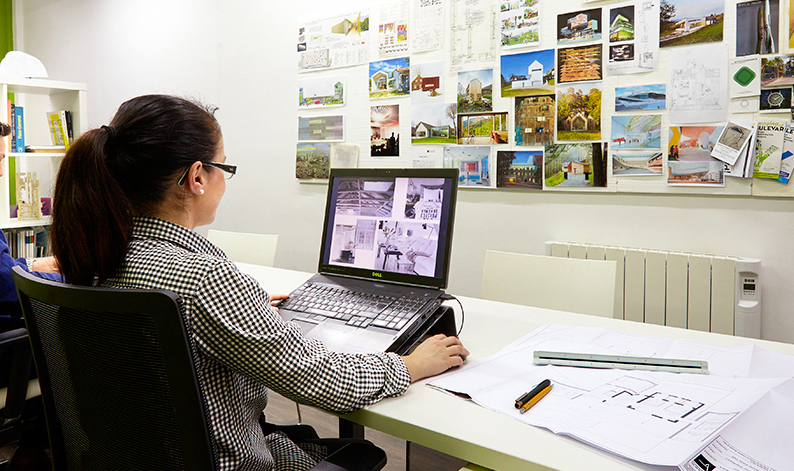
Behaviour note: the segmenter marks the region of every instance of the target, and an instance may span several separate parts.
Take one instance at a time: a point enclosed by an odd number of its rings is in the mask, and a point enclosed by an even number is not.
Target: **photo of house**
[[[369,90],[371,99],[397,96],[408,95],[410,91],[410,74],[409,57],[371,62],[369,63]]]
[[[535,151],[498,151],[496,164],[497,172],[497,176],[496,183],[498,188],[542,189],[543,181],[542,175],[543,159],[543,150],[537,150]]]
[[[491,146],[444,146],[444,168],[459,168],[459,186],[472,187],[493,187],[493,183],[491,179],[491,171],[489,161]]]
[[[541,96],[515,97],[515,133],[514,138],[516,146],[528,146],[549,144],[554,141],[555,105],[555,95],[550,94]]]
[[[443,62],[419,63],[413,62],[410,67],[410,94],[412,104],[423,103],[439,103],[443,101],[443,90],[442,86],[443,76]]]
[[[457,106],[453,103],[429,103],[431,104],[412,105],[411,112],[411,144],[455,144],[457,135],[456,125],[457,119]]]
[[[724,186],[724,163],[715,159],[712,161],[694,161],[688,162],[672,161],[668,161],[668,178],[667,183],[671,186]]]
[[[301,179],[328,178],[330,169],[330,147],[329,143],[310,143],[302,144],[297,144],[296,159],[296,178]]]
[[[458,114],[457,121],[458,134],[457,139],[458,144],[478,145],[489,144],[508,144],[508,112],[500,113],[488,113],[470,114],[464,115]]]
[[[634,39],[635,32],[634,21],[634,5],[628,5],[608,10],[610,15],[609,40],[610,43],[614,42],[629,41]]]
[[[764,57],[761,58],[761,87],[767,87],[790,86],[794,84],[794,55],[776,55],[778,56]]]
[[[647,85],[624,87],[619,87],[615,89],[615,112],[642,110],[666,109],[666,84],[654,84],[652,85]]]
[[[601,140],[601,82],[597,83],[573,84],[566,89],[559,89],[557,96],[557,141]]]
[[[663,174],[664,170],[664,160],[662,152],[630,152],[624,151],[616,152],[611,152],[612,162],[612,173],[616,176],[659,176]]]
[[[578,42],[583,41],[600,40],[602,36],[601,23],[601,8],[591,9],[557,15],[557,34],[558,44]]]
[[[611,127],[611,145],[613,149],[661,149],[661,115],[654,115],[646,114],[644,115],[618,116],[612,116]]]
[[[723,29],[725,0],[661,0],[660,5],[661,9],[660,20],[660,47],[665,47],[694,44],[708,42],[718,42],[723,40]]]
[[[602,80],[602,47],[600,43],[595,45],[564,48],[558,49],[558,83],[598,80]]]
[[[607,187],[607,145],[600,143],[583,144],[550,144],[545,146],[544,161],[544,180],[546,188],[557,187],[561,188],[572,187]]]
[[[483,70],[460,72],[458,74],[458,84],[457,97],[458,113],[474,113],[479,112],[492,111],[493,69],[485,69]]]
[[[346,77],[342,76],[336,77],[326,77],[314,79],[307,79],[298,81],[299,97],[299,108],[327,107],[340,106],[344,105],[345,101],[345,89]]]
[[[501,47],[504,49],[539,44],[539,6],[540,0],[508,0],[500,2],[500,9],[499,16],[501,36]]]
[[[370,135],[371,143],[371,156],[399,156],[399,105],[387,105],[383,106],[372,106],[370,114],[371,116],[371,131]]]
[[[555,81],[555,51],[551,49],[501,56],[500,65],[501,97],[545,94],[553,92]]]

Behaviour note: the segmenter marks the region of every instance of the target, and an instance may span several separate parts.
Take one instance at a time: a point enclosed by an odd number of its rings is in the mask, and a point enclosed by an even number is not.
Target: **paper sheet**
[[[547,428],[556,433],[568,435],[600,448],[628,458],[656,465],[677,466],[689,457],[732,419],[755,402],[768,391],[788,378],[778,376],[794,373],[794,356],[759,354],[756,347],[733,348],[717,347],[691,342],[633,336],[602,329],[546,325],[510,345],[495,355],[472,363],[430,382],[431,386],[453,392],[468,394],[477,404],[531,425]],[[683,374],[630,370],[596,369],[534,365],[532,357],[534,350],[542,350],[704,360],[709,362],[710,375]],[[523,416],[514,408],[514,400],[545,379],[550,379],[554,385],[551,392]],[[758,370],[755,355],[764,356],[763,361],[773,363]],[[771,367],[776,373],[774,377],[765,376]]]
[[[670,62],[669,113],[670,123],[699,123],[722,122],[727,120],[728,102],[728,48],[723,42],[712,45],[689,46],[676,48]]]

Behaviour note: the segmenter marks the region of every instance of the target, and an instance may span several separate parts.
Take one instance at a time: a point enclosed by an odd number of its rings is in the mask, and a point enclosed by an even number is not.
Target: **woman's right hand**
[[[410,374],[412,382],[441,373],[453,367],[462,366],[464,357],[469,355],[469,351],[465,348],[457,337],[438,334],[425,340],[409,355],[402,357]]]

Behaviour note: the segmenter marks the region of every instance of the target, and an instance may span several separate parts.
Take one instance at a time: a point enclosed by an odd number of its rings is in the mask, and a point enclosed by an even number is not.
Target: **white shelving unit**
[[[75,139],[87,129],[87,88],[86,84],[38,79],[26,79],[6,77],[0,77],[0,95],[3,99],[3,104],[0,108],[0,121],[13,125],[9,121],[7,101],[8,93],[15,93],[15,104],[24,107],[25,145],[47,146],[52,144],[45,114],[50,111],[71,110],[73,129]],[[49,225],[50,217],[45,215],[41,220],[20,220],[11,217],[10,200],[10,186],[15,176],[9,174],[10,157],[14,158],[17,172],[35,171],[40,182],[40,197],[52,197],[54,180],[64,154],[42,153],[9,152],[2,163],[4,177],[0,177],[0,229],[27,228]],[[12,149],[7,137],[7,150]]]

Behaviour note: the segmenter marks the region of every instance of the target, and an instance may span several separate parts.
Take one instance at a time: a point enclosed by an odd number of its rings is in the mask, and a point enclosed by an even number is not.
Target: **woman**
[[[192,229],[212,222],[225,186],[237,167],[226,164],[220,127],[210,109],[180,98],[158,95],[137,97],[122,104],[109,125],[86,132],[69,148],[57,177],[53,205],[53,250],[67,283],[128,288],[170,289],[180,295],[190,323],[213,434],[222,469],[306,469],[323,456],[310,455],[279,431],[263,430],[257,422],[266,405],[268,388],[298,402],[337,412],[351,411],[388,397],[402,394],[411,382],[459,365],[468,352],[455,337],[436,336],[423,343],[410,355],[402,358],[392,353],[357,355],[329,352],[319,341],[303,338],[299,326],[284,322],[270,305],[271,299],[255,280],[241,273],[223,252]]]

